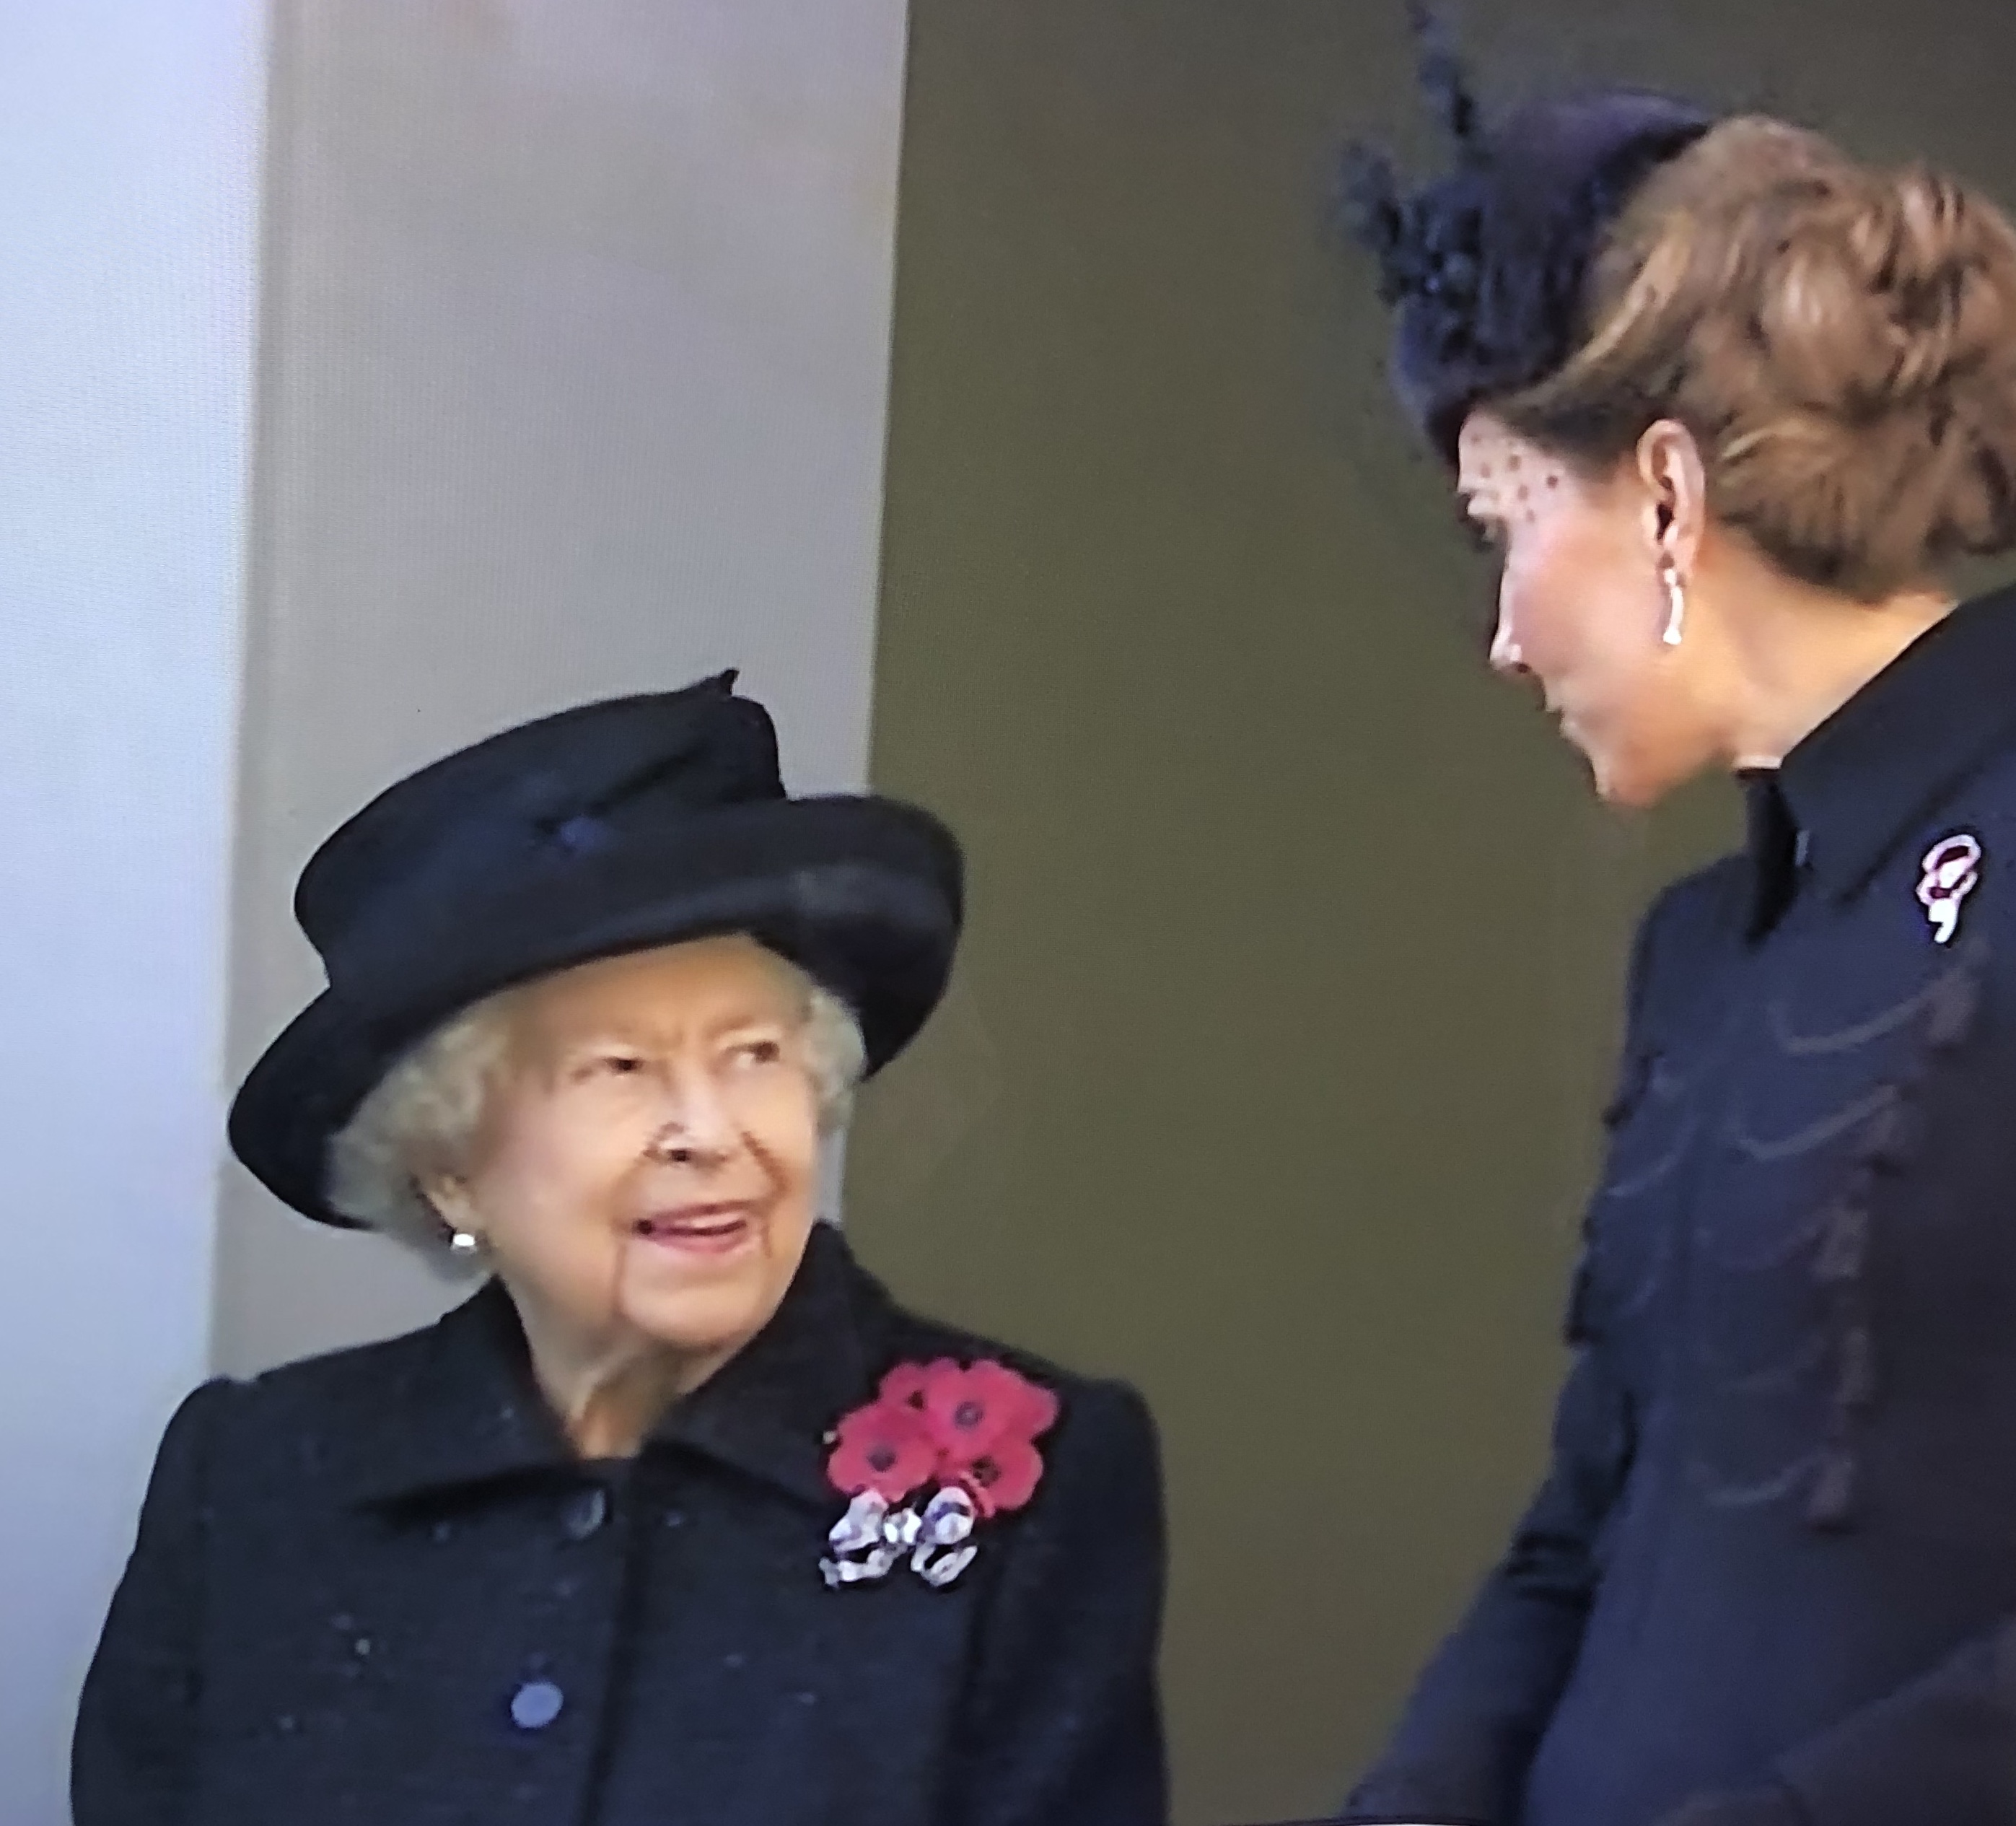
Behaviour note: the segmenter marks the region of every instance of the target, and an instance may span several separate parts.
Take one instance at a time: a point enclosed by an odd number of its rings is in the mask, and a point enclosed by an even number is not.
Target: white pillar
[[[12,0],[0,9],[0,1464],[6,1468],[0,1509],[0,1818],[6,1826],[60,1826],[74,1697],[131,1534],[148,1462],[171,1406],[203,1373],[209,1335],[240,628],[243,511],[254,292],[264,8],[252,0]]]

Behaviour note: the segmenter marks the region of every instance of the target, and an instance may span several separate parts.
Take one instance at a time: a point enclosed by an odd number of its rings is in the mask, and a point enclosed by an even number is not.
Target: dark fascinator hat
[[[1553,373],[1572,351],[1580,328],[1584,286],[1593,258],[1634,190],[1656,167],[1687,148],[1713,124],[1714,117],[1684,103],[1650,92],[1612,88],[1535,102],[1488,121],[1445,29],[1424,6],[1410,7],[1424,90],[1454,145],[1454,169],[1406,194],[1387,154],[1359,143],[1345,153],[1342,203],[1346,228],[1380,262],[1381,298],[1396,310],[1388,374],[1399,401],[1419,430],[1452,465],[1461,423],[1478,402],[1516,392]]]
[[[917,1032],[945,990],[963,917],[963,859],[950,832],[922,809],[875,795],[787,796],[780,779],[775,727],[761,705],[736,693],[731,672],[682,690],[596,702],[510,729],[436,762],[388,788],[331,835],[307,863],[294,899],[298,921],[325,962],[329,986],[273,1042],[249,1074],[229,1113],[229,1137],[236,1155],[275,1194],[311,1219],[351,1227],[325,1200],[327,1147],[388,1069],[440,1024],[496,991],[594,960],[711,935],[743,932],[801,967],[847,1003],[860,1021],[870,1071],[891,1060]]]

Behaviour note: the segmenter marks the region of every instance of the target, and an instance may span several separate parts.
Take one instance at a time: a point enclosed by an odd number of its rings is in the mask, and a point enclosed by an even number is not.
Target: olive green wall
[[[1611,1043],[1616,981],[1630,920],[1655,884],[1727,837],[1726,789],[1704,788],[1647,826],[1602,812],[1530,704],[1486,678],[1464,624],[1489,586],[1455,538],[1435,472],[1407,452],[1381,392],[1370,284],[1322,236],[1328,163],[1341,135],[1368,128],[1422,146],[1398,0],[915,0],[898,233],[894,373],[873,751],[877,783],[941,808],[970,845],[972,920],[955,996],[922,1044],[867,1097],[854,1154],[848,1222],[866,1254],[914,1299],[1146,1388],[1163,1423],[1174,1543],[1167,1684],[1183,1826],[1327,1807],[1388,1724],[1409,1677],[1494,1550],[1538,1470],[1558,1354],[1557,1316]],[[1878,157],[1928,151],[2016,196],[2004,85],[2016,59],[2016,9],[1931,0],[1858,5],[1478,4],[1466,13],[1480,64],[1517,78],[1568,72],[1651,81],[1802,113]]]

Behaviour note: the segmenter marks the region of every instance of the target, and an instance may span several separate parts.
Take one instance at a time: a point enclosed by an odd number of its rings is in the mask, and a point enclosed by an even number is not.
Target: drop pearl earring
[[[1668,616],[1661,636],[1661,644],[1669,649],[1678,647],[1683,639],[1686,609],[1685,588],[1670,557],[1661,563],[1660,574],[1668,600]]]

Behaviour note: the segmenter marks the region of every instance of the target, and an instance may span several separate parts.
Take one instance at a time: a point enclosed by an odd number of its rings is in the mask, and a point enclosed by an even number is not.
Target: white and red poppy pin
[[[1979,839],[1969,832],[1958,832],[1942,838],[1924,855],[1917,895],[1931,924],[1934,941],[1942,945],[1949,944],[1957,933],[1963,903],[1978,883],[1983,852]]]

